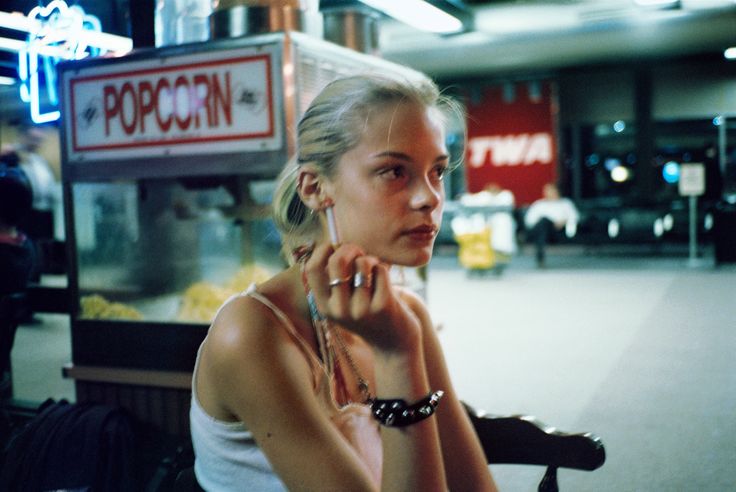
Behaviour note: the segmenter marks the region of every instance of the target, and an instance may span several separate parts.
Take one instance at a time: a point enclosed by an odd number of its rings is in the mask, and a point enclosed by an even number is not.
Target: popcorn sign
[[[219,52],[107,65],[65,72],[65,83],[68,90],[67,146],[70,161],[116,159],[129,157],[202,153],[224,153],[260,150],[273,150],[281,147],[281,132],[275,117],[278,102],[274,101],[272,58],[270,54],[246,54],[230,52]]]
[[[193,75],[179,74],[173,80],[167,77],[143,79],[136,82],[110,83],[103,85],[103,105],[106,137],[123,132],[126,136],[153,134],[163,139],[171,131],[184,132],[191,129],[196,131],[218,128],[222,125],[228,127],[232,126],[233,100],[231,73],[227,71],[223,73],[202,71]]]

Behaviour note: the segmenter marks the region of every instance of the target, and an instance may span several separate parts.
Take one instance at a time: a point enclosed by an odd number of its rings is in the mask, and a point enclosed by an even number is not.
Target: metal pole
[[[689,261],[692,266],[697,263],[697,195],[690,195],[689,198]]]
[[[571,125],[572,131],[572,154],[571,158],[572,174],[572,196],[575,201],[579,201],[582,196],[582,171],[583,163],[581,129],[581,124],[576,123]]]
[[[719,159],[719,167],[721,174],[721,176],[725,177],[727,162],[727,158],[726,154],[727,150],[727,119],[726,115],[722,115],[718,116],[720,124],[718,125]]]

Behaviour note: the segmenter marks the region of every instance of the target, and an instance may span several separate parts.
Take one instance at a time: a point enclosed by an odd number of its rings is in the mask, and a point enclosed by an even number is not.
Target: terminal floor
[[[665,254],[589,251],[568,248],[550,250],[546,269],[536,269],[529,253],[515,256],[503,273],[470,274],[459,266],[452,250],[437,255],[430,268],[427,296],[458,392],[469,404],[494,414],[528,414],[563,431],[591,431],[603,438],[608,458],[602,468],[592,473],[559,470],[561,491],[736,491],[736,266],[714,267],[708,259],[689,264],[686,253]],[[68,317],[61,315],[37,315],[42,323],[20,327],[13,352],[15,397],[40,401],[48,397],[74,399],[73,383],[61,377],[61,366],[70,360]],[[502,491],[535,491],[543,469],[505,465],[491,467]]]

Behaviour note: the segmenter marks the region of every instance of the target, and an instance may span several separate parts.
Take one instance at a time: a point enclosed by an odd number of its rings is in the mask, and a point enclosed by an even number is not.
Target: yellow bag
[[[456,234],[455,238],[459,246],[458,258],[461,265],[469,269],[489,269],[494,266],[496,259],[495,254],[491,247],[491,231],[489,227],[486,227],[476,232],[468,232],[460,234]]]

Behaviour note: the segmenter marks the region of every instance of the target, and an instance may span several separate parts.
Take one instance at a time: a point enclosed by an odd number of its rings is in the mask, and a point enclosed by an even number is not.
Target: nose
[[[433,210],[441,204],[443,197],[442,183],[436,184],[427,179],[418,180],[413,188],[411,198],[411,205],[412,209],[421,210]]]

